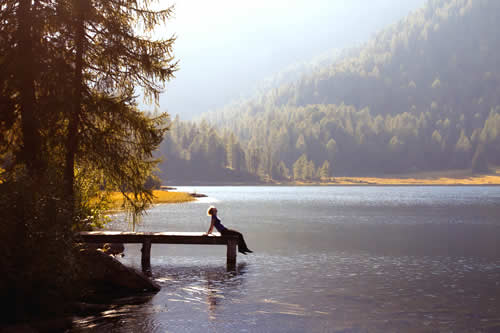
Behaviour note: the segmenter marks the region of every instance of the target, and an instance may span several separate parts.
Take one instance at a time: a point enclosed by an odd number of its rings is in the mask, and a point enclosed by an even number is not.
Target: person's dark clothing
[[[221,222],[216,216],[212,216],[212,220],[214,221],[214,227],[222,234],[223,231],[228,230],[227,228],[223,226]]]
[[[235,230],[228,229],[222,225],[221,221],[215,216],[211,216],[214,221],[214,226],[223,236],[228,235],[234,235],[238,236],[238,251],[242,253],[248,252],[252,252],[247,246],[243,236],[241,233]]]
[[[243,236],[240,232],[234,230],[228,229],[225,230],[220,233],[224,236],[227,235],[234,235],[238,236],[238,251],[243,253],[246,252],[250,252],[250,251],[247,246]]]

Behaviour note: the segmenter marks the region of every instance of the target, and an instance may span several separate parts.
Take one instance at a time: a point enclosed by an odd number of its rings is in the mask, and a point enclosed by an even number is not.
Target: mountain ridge
[[[359,49],[345,51],[351,54],[334,63],[291,84],[285,84],[253,99],[231,105],[222,110],[205,115],[205,122],[193,123],[182,140],[188,140],[190,144],[182,143],[174,135],[170,138],[183,152],[185,160],[190,160],[192,151],[203,152],[206,161],[216,158],[218,168],[245,172],[265,180],[326,180],[335,175],[356,175],[471,168],[475,171],[486,171],[489,164],[500,165],[500,65],[496,56],[500,40],[495,32],[500,30],[496,15],[500,9],[500,3],[493,0],[430,0],[426,6],[381,32]],[[220,153],[216,156],[202,146],[207,139],[218,143]],[[233,155],[240,159],[235,163]]]

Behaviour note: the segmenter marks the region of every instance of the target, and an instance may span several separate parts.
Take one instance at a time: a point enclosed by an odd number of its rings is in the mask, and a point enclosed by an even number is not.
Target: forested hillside
[[[334,64],[322,67],[291,84],[286,84],[268,91],[257,98],[229,106],[205,116],[206,121],[214,125],[175,122],[162,148],[162,153],[166,158],[166,165],[184,163],[192,168],[203,165],[190,179],[206,179],[205,175],[229,173],[249,180],[249,173],[265,180],[318,180],[340,175],[360,175],[465,168],[472,168],[478,172],[486,171],[489,164],[500,164],[500,44],[499,0],[430,0],[425,7],[378,34],[375,38],[359,49],[345,51]],[[175,170],[168,168],[166,178],[175,178]]]

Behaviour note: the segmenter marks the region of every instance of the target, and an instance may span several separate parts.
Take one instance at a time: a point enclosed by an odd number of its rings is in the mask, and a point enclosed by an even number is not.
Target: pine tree
[[[332,173],[331,172],[330,164],[328,160],[325,160],[323,164],[319,170],[319,178],[322,180],[326,180],[330,179]]]
[[[293,165],[293,174],[294,180],[306,180],[308,177],[308,170],[309,162],[306,154],[302,154]]]
[[[140,112],[135,105],[135,86],[141,87],[148,99],[157,102],[163,82],[171,78],[176,68],[171,52],[174,39],[158,40],[151,39],[151,32],[154,27],[165,22],[172,12],[172,8],[156,11],[148,9],[152,1],[127,0],[118,2],[105,0],[74,0],[67,3],[67,38],[74,43],[73,60],[75,68],[72,105],[67,134],[65,181],[70,196],[74,185],[75,164],[81,163],[87,167],[95,165],[101,170],[114,186],[118,186],[124,192],[132,192],[131,196],[125,195],[134,212],[143,210],[152,197],[150,192],[144,190],[143,184],[150,175],[155,162],[152,158],[153,152],[161,141],[164,131],[168,128],[164,125],[166,114],[153,117]],[[144,27],[145,37],[139,35],[135,28],[138,24]],[[113,168],[100,162],[111,157],[114,162]],[[95,137],[102,137],[101,146],[97,149]]]
[[[150,115],[139,111],[135,99],[136,87],[141,88],[148,100],[157,102],[164,82],[170,79],[177,67],[172,54],[173,39],[154,40],[151,33],[154,27],[165,22],[172,12],[172,8],[157,11],[149,9],[154,1],[62,0],[33,1],[29,0],[6,0],[0,3],[0,80],[0,103],[7,108],[2,109],[1,138],[10,145],[0,152],[0,156],[10,156],[1,164],[25,165],[31,177],[41,178],[45,172],[58,179],[64,178],[65,199],[73,202],[79,191],[75,173],[100,171],[108,185],[132,193],[129,202],[135,212],[143,209],[151,199],[151,193],[145,190],[143,185],[150,175],[155,164],[153,153],[161,141],[166,128],[167,114]],[[142,26],[144,31],[137,31],[137,26]]]

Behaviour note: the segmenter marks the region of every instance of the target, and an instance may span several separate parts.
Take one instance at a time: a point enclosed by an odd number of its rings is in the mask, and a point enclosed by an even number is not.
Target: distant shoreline
[[[289,182],[287,183],[248,183],[242,184],[240,183],[236,184],[226,183],[199,183],[193,184],[187,183],[176,186],[183,187],[198,187],[196,186],[205,187],[246,187],[250,186],[255,187],[305,187],[309,186],[322,187],[377,187],[405,186],[409,187],[414,186],[433,186],[452,187],[467,186],[465,187],[488,186],[493,187],[500,186],[500,183],[479,183],[475,184],[459,183],[450,184],[438,183],[322,183],[318,182],[304,183],[297,183]]]
[[[454,170],[431,172],[422,172],[407,174],[379,176],[369,176],[351,177],[347,176],[339,177],[335,177],[328,181],[296,182],[282,181],[284,182],[240,182],[236,183],[226,182],[206,182],[200,181],[186,182],[179,186],[500,186],[500,168],[495,168],[491,173],[483,174],[475,174],[470,170]]]

